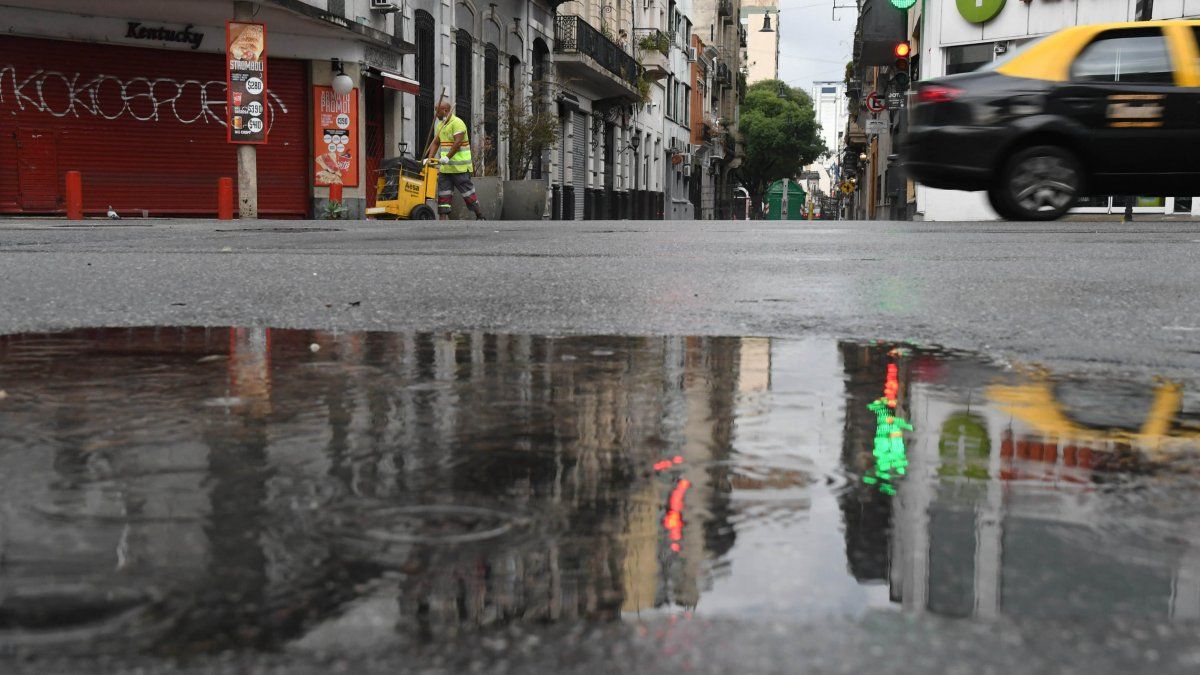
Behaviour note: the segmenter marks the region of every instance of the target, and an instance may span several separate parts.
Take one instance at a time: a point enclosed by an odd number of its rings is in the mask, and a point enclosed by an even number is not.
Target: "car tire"
[[[421,204],[414,207],[410,213],[409,220],[432,220],[436,219],[436,213],[431,207],[426,204]]]
[[[1000,192],[997,186],[987,188],[987,199],[989,204],[993,209],[1002,219],[1009,220],[1013,220],[1014,216],[1009,212],[1000,197]]]
[[[1080,164],[1073,153],[1060,146],[1041,145],[1027,148],[1019,151],[1009,158],[1000,174],[999,183],[995,186],[997,210],[1001,215],[1011,220],[1044,221],[1055,220],[1065,215],[1074,205],[1082,193],[1083,185],[1083,175]]]

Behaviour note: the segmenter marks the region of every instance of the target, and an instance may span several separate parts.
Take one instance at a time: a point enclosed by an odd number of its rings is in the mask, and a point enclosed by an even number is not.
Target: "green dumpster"
[[[806,193],[797,182],[786,178],[775,181],[768,187],[765,197],[767,208],[765,219],[772,220],[801,220],[805,219]]]

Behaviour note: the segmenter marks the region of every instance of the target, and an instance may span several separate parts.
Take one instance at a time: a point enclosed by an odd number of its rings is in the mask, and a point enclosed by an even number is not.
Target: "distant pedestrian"
[[[463,121],[452,113],[452,104],[443,100],[437,107],[437,117],[440,122],[436,135],[426,154],[429,159],[436,159],[439,165],[438,186],[438,212],[441,220],[449,220],[453,191],[458,190],[462,195],[466,206],[474,212],[477,220],[485,220],[471,178],[473,163],[467,127]]]

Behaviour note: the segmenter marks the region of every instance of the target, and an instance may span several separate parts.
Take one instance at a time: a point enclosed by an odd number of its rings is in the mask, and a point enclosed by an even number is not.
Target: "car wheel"
[[[436,218],[436,214],[434,210],[426,204],[421,204],[414,207],[410,213],[410,220],[433,220]]]
[[[1077,160],[1071,152],[1059,146],[1035,146],[1020,151],[1011,157],[1002,173],[996,196],[1001,214],[1011,219],[1038,221],[1047,221],[1060,218],[1068,212],[1080,196],[1083,184],[1083,176]]]

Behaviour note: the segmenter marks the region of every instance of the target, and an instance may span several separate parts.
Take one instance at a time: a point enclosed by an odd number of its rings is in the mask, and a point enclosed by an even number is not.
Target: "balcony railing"
[[[669,56],[672,39],[671,35],[658,29],[646,29],[634,28],[634,34],[638,48],[645,52],[654,51],[661,53],[664,56]]]
[[[748,35],[746,27],[743,25],[739,24],[738,29],[740,47],[745,48],[748,46]]]
[[[631,56],[580,17],[572,15],[564,15],[555,17],[555,40],[554,51],[558,53],[586,55],[596,61],[599,65],[626,82],[636,85],[639,73],[637,61]]]
[[[719,84],[728,85],[732,83],[731,70],[725,62],[719,62],[715,70],[715,81]]]

